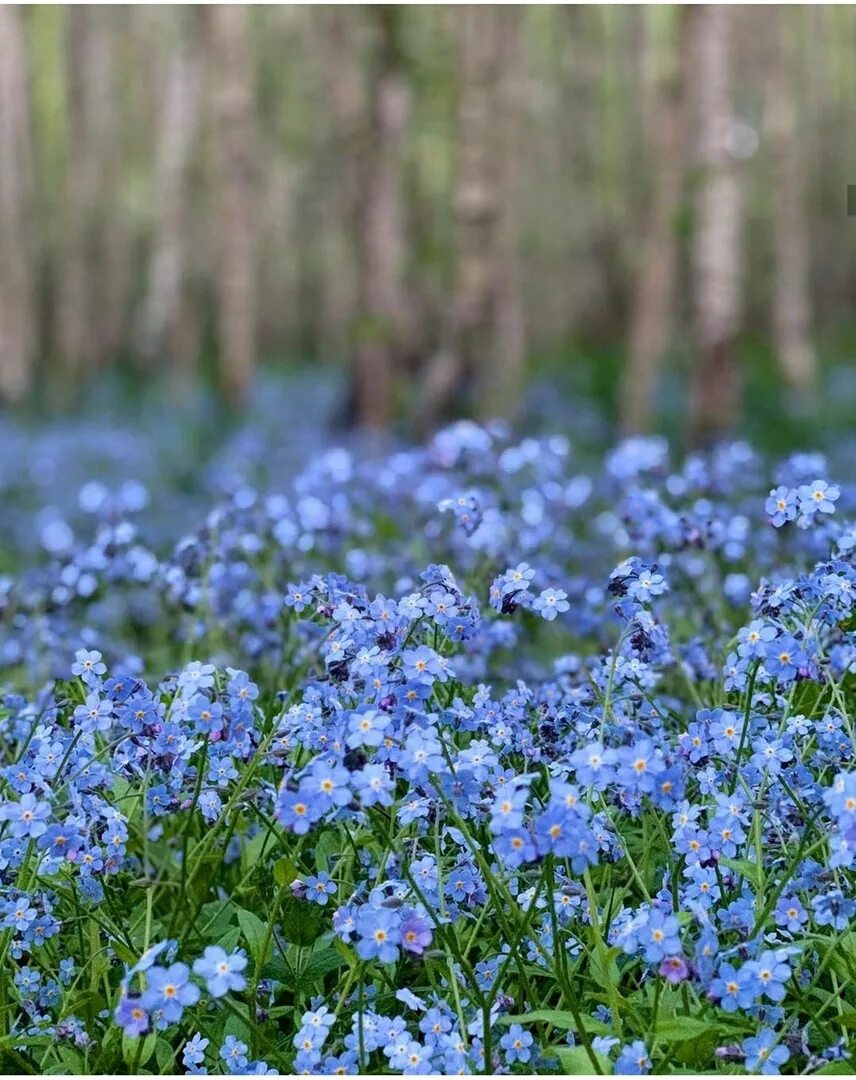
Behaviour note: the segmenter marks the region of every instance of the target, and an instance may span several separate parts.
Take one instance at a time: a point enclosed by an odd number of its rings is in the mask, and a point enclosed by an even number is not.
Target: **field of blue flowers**
[[[3,516],[0,533],[0,1066],[9,1073],[849,1073],[856,1026],[856,729],[856,485],[823,453],[798,453],[774,462],[740,442],[677,460],[661,438],[629,439],[596,457],[580,455],[573,435],[516,437],[504,427],[458,422],[422,446],[377,452],[302,446],[294,430],[229,443],[191,493],[170,440],[112,433],[113,472],[86,475],[96,433],[1,433]]]

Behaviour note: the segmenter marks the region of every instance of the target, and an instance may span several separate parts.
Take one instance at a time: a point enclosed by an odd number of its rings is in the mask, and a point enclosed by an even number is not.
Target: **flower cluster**
[[[296,472],[288,491],[263,494],[240,482],[170,551],[145,538],[141,493],[84,493],[97,525],[91,543],[52,525],[42,563],[0,585],[0,654],[9,682],[0,710],[0,959],[8,975],[3,1043],[30,1072],[351,1073],[817,1071],[849,1058],[849,1015],[856,1007],[850,926],[856,911],[856,776],[854,731],[856,543],[852,490],[814,479],[826,466],[816,455],[793,455],[767,478],[765,462],[742,443],[671,465],[662,440],[629,440],[605,456],[598,475],[578,475],[565,438],[513,440],[504,428],[461,423],[438,433],[427,446],[364,461],[350,449],[321,452]]]

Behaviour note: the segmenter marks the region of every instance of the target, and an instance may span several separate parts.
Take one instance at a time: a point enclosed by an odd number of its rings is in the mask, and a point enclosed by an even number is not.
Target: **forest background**
[[[575,399],[592,399],[617,431],[667,431],[696,444],[764,422],[772,437],[849,418],[856,398],[856,219],[848,216],[848,184],[856,184],[856,7],[608,6],[104,7],[0,6],[0,399],[32,415],[74,409],[107,379],[139,393],[213,388],[229,410],[247,403],[260,371],[311,371],[336,379],[338,424],[417,437],[455,415],[524,417],[535,386],[560,390],[571,423]]]

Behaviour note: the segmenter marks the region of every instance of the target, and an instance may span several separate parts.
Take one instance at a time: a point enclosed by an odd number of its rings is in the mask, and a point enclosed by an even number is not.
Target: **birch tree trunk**
[[[57,343],[62,363],[64,384],[69,388],[92,363],[96,350],[96,333],[91,317],[90,277],[89,273],[93,183],[90,132],[87,113],[91,100],[87,94],[90,22],[98,13],[83,6],[66,9],[67,48],[66,53],[67,81],[67,152],[62,212],[60,252],[61,263],[57,270],[56,299]]]
[[[335,221],[335,227],[326,230],[324,315],[334,347],[341,352],[347,351],[359,305],[360,283],[359,253],[361,249],[361,173],[367,133],[366,89],[361,62],[361,43],[358,32],[360,11],[355,7],[331,5],[318,8],[311,25],[314,30],[319,65],[324,72],[330,107],[330,133],[325,149],[329,162],[326,169],[330,177],[328,208]]]
[[[774,344],[781,372],[787,384],[795,393],[795,404],[809,407],[816,384],[816,358],[811,339],[811,305],[809,289],[809,246],[804,165],[802,160],[805,153],[798,131],[796,73],[789,59],[788,27],[790,12],[783,8],[777,8],[772,38],[767,117],[772,159],[774,205],[773,226],[775,270],[774,276],[773,317]]]
[[[489,272],[494,276],[493,291],[492,331],[488,348],[478,359],[479,411],[487,418],[512,414],[520,408],[523,386],[526,340],[526,326],[521,284],[519,199],[520,175],[523,151],[522,132],[524,103],[526,98],[522,9],[516,6],[506,6],[497,10],[498,51],[500,63],[497,91],[497,125],[501,139],[496,161],[499,188],[496,251],[496,262]]]
[[[696,12],[694,57],[700,179],[696,194],[692,261],[696,355],[691,390],[691,430],[695,442],[707,443],[725,434],[735,422],[740,396],[740,380],[734,351],[741,318],[742,261],[742,213],[740,184],[735,160],[729,152],[729,137],[732,121],[731,88],[731,23],[735,9],[722,5],[700,6]]]
[[[429,363],[421,388],[417,422],[422,430],[433,428],[443,413],[465,398],[472,409],[472,397],[484,389],[486,379],[479,379],[480,371],[486,376],[493,346],[500,201],[495,132],[496,89],[499,71],[498,9],[492,5],[463,5],[457,9],[459,82],[457,120],[457,156],[453,197],[455,266],[447,344]],[[484,402],[475,402],[476,408],[484,413]]]
[[[216,273],[218,347],[221,381],[227,400],[238,407],[245,403],[255,369],[256,353],[256,225],[254,211],[256,197],[253,71],[250,60],[248,33],[248,8],[237,5],[213,5],[209,10],[211,19],[216,140],[216,199],[219,236]]]
[[[695,7],[675,8],[678,28],[669,62],[661,79],[652,118],[654,186],[646,229],[642,245],[632,302],[627,359],[622,374],[620,416],[623,429],[628,432],[646,431],[650,426],[652,400],[657,376],[674,322],[675,282],[678,253],[675,218],[681,202],[685,174],[688,113],[686,87],[687,50],[690,42],[690,25]]]
[[[168,59],[157,129],[153,186],[154,215],[150,262],[148,267],[146,292],[136,327],[137,348],[146,360],[160,358],[177,359],[178,335],[187,266],[188,206],[188,171],[195,140],[199,83],[199,66],[185,35],[179,34]]]
[[[123,34],[129,14],[118,8],[105,8],[96,12],[88,25],[85,43],[86,66],[85,97],[85,118],[89,151],[86,180],[92,236],[87,251],[86,273],[89,283],[87,294],[90,305],[91,339],[89,360],[102,364],[110,363],[123,344],[123,336],[128,323],[129,298],[133,287],[132,232],[131,218],[124,202],[123,179],[123,118],[121,114],[121,81],[123,73],[124,45]]]
[[[368,103],[368,131],[365,156],[361,164],[363,203],[360,230],[361,315],[357,329],[356,370],[356,413],[359,426],[374,431],[384,430],[392,420],[394,391],[406,304],[403,283],[404,241],[403,166],[403,139],[409,111],[409,90],[404,73],[401,50],[401,8],[375,6],[370,11],[372,38]]]
[[[452,345],[464,379],[472,383],[479,361],[490,348],[493,293],[492,268],[496,252],[497,225],[499,218],[499,197],[492,137],[494,93],[498,72],[497,11],[491,6],[466,5],[460,9],[461,27],[461,77],[459,117],[457,179],[454,200],[457,246],[457,266],[455,292],[452,304]]]
[[[0,399],[10,402],[22,401],[31,386],[34,331],[32,319],[31,238],[28,227],[29,214],[28,195],[31,182],[31,155],[29,143],[29,96],[22,22],[24,9],[16,6],[0,6]]]

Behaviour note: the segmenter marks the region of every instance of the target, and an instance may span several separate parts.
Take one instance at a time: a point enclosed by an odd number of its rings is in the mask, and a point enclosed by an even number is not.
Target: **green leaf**
[[[763,873],[758,864],[745,859],[734,859],[726,857],[721,857],[720,862],[729,868],[735,871],[754,885],[756,889],[762,889],[764,884],[763,879]]]
[[[828,963],[836,973],[843,978],[850,978],[856,957],[856,932],[850,931],[841,935],[837,941],[831,939],[832,943],[827,953]]]
[[[129,949],[126,945],[117,938],[111,939],[111,946],[117,957],[129,966],[132,966],[136,961],[138,957],[138,953]]]
[[[262,970],[262,978],[274,980],[287,985],[295,984],[297,981],[297,974],[289,960],[280,956],[275,956],[266,962]]]
[[[54,1046],[56,1042],[55,1038],[51,1036],[19,1036],[7,1035],[0,1037],[0,1050],[13,1044],[16,1048],[25,1047],[43,1047]]]
[[[677,1016],[672,1018],[666,1018],[658,1021],[655,1028],[655,1034],[657,1038],[669,1042],[678,1042],[691,1039],[696,1039],[717,1029],[717,1023],[691,1017]]]
[[[316,843],[314,852],[317,869],[321,871],[328,871],[330,858],[338,854],[341,846],[341,840],[338,834],[331,830],[323,832]]]
[[[584,1046],[569,1047],[565,1046],[553,1046],[547,1049],[547,1054],[555,1054],[558,1058],[565,1074],[574,1075],[591,1075],[593,1071],[592,1061]],[[612,1074],[612,1062],[604,1055],[594,1050],[595,1056],[600,1066],[601,1072],[605,1074]]]
[[[266,924],[256,915],[244,909],[239,908],[236,913],[240,927],[250,952],[257,965],[263,963],[264,959],[261,954],[267,934]]]
[[[234,951],[237,946],[243,930],[239,927],[230,926],[216,939],[216,943],[228,953]]]
[[[217,941],[230,927],[234,911],[234,906],[231,902],[215,901],[204,905],[200,913],[200,925],[205,927],[206,936],[211,940]]]
[[[849,931],[841,935],[834,947],[844,952],[849,954],[852,958],[856,958],[856,931]]]
[[[325,917],[323,911],[318,905],[298,901],[287,894],[283,899],[280,922],[283,933],[287,941],[303,946],[312,945],[324,931]]]
[[[242,852],[243,867],[247,870],[257,865],[270,842],[268,833],[266,831],[258,833],[249,840],[245,845]]]
[[[300,972],[300,984],[310,983],[322,978],[327,974],[346,965],[346,959],[333,947],[327,946],[319,950],[314,951]]]
[[[85,1060],[82,1054],[74,1048],[65,1046],[59,1049],[59,1063],[62,1067],[61,1071],[64,1073],[79,1073],[84,1070]]]
[[[333,942],[334,947],[338,950],[343,957],[350,968],[356,967],[359,961],[356,951],[336,936]]]
[[[160,1073],[167,1074],[174,1072],[173,1068],[175,1055],[172,1047],[166,1039],[162,1038],[158,1038],[156,1042],[155,1055]]]
[[[561,1010],[543,1009],[517,1015],[509,1015],[500,1017],[497,1022],[501,1024],[517,1024],[526,1025],[538,1022],[548,1023],[559,1030],[572,1031],[578,1031],[579,1028],[571,1012]],[[610,1029],[603,1023],[592,1017],[582,1016],[581,1020],[585,1030],[594,1034],[607,1034]]]
[[[150,1060],[155,1051],[158,1036],[156,1032],[151,1032],[142,1039],[142,1047],[140,1047],[140,1039],[123,1034],[122,1043],[122,1053],[125,1063],[131,1067],[137,1066],[142,1067]]]
[[[285,857],[282,857],[274,863],[273,870],[274,882],[281,887],[285,887],[291,884],[298,876],[298,870],[293,861]]]
[[[224,1038],[230,1034],[240,1041],[250,1044],[251,1040],[250,1031],[247,1023],[240,1017],[230,1013],[227,1019],[223,1031]]]
[[[597,984],[601,987],[617,987],[620,980],[620,973],[615,959],[621,954],[621,950],[615,947],[610,948],[599,942],[591,957],[591,973]]]
[[[852,1030],[856,1028],[856,1011],[849,1011],[835,1017],[835,1021],[836,1025],[847,1027]]]
[[[94,1019],[103,1007],[103,998],[100,990],[85,989],[76,991],[69,996],[66,1006],[69,1012],[87,1019]]]
[[[121,1048],[121,1043],[123,1036],[123,1030],[114,1024],[108,1028],[101,1041],[94,1059],[90,1059],[88,1072],[92,1075],[115,1073],[118,1060],[117,1053]]]
[[[99,987],[103,977],[109,967],[109,961],[101,945],[100,928],[98,922],[91,917],[88,921],[88,942],[90,957],[89,971],[90,975],[90,989],[95,990]]]

